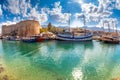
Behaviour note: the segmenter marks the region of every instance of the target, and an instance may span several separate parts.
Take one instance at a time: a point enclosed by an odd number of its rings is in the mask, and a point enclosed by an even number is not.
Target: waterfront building
[[[2,36],[18,36],[23,37],[36,35],[40,34],[40,29],[42,28],[38,21],[32,20],[24,20],[26,21],[22,21],[18,23],[10,25],[3,25],[2,28]]]

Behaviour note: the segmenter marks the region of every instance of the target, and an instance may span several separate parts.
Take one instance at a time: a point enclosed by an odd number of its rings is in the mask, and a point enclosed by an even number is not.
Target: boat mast
[[[83,22],[85,29],[85,36],[86,34],[86,21],[84,13],[83,16],[83,21],[85,22]]]
[[[110,25],[108,21],[108,29],[110,33]]]
[[[85,16],[84,14],[83,14],[84,26],[86,25]]]
[[[69,14],[69,19],[68,23],[69,29],[68,28],[69,32],[71,31],[70,26],[70,21],[71,23],[70,19],[70,15]],[[69,13],[70,13],[70,12],[69,11]]]
[[[117,24],[115,24],[116,30],[116,35],[117,33]]]
[[[112,20],[113,31],[114,33],[114,29],[115,25],[113,21]]]
[[[104,30],[104,22],[101,23],[103,23],[102,27],[103,25],[103,32]]]

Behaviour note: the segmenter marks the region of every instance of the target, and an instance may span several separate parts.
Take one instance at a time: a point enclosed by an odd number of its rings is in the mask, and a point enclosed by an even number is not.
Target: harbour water
[[[114,78],[120,77],[120,45],[105,44],[101,42],[96,41],[88,42],[72,42],[60,41],[56,41],[52,40],[54,41],[48,41],[40,43],[27,43],[11,41],[0,41],[0,67],[1,65],[4,69],[3,73],[0,73],[0,78],[1,80],[4,75],[7,75],[8,79],[9,80],[111,80]]]

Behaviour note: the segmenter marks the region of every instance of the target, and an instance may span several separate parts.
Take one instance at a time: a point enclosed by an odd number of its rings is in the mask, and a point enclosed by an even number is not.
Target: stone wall
[[[38,35],[40,33],[40,29],[42,28],[39,23],[38,21],[32,20],[25,20],[27,21],[22,21],[16,24],[12,25],[3,25],[2,28],[2,36],[18,36],[22,37],[29,36]]]

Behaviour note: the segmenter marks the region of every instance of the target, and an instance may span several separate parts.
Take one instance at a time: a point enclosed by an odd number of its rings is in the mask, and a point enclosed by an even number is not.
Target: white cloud
[[[76,13],[74,16],[79,19],[80,18],[81,18],[83,14],[83,12],[85,16],[87,21],[96,21],[98,23],[97,27],[103,27],[103,23],[107,28],[108,24],[108,22],[111,27],[114,27],[112,26],[116,27],[118,23],[118,20],[115,18],[110,18],[110,14],[111,16],[113,14],[112,10],[115,9],[116,9],[120,10],[120,0],[98,0],[98,5],[96,5],[92,3],[86,3],[85,0],[75,0],[75,2],[77,2],[80,6],[81,10],[82,8],[82,13]]]
[[[41,23],[43,23],[47,21],[48,19],[48,15],[44,12],[43,8],[40,13],[36,8],[31,8],[30,13],[28,13],[27,17],[28,15],[28,19],[36,20],[40,22]]]
[[[80,21],[84,22],[85,19],[86,22],[90,22],[91,17],[90,17],[88,13],[87,17],[84,13],[75,13],[74,15],[75,19],[79,20]],[[93,19],[93,18],[92,17],[92,19]]]
[[[109,17],[112,13],[111,9],[113,8],[113,5],[111,5],[111,2],[114,2],[111,0],[112,1],[108,0],[98,0],[99,3],[98,6],[92,3],[85,3],[85,1],[83,0],[75,0],[75,2],[79,3],[82,10],[82,14],[83,12],[85,16],[87,21],[93,21],[97,22],[101,19]]]
[[[3,5],[3,7],[6,11],[6,8],[8,10],[13,14],[20,14],[24,17],[28,16],[27,15],[28,8],[29,10],[31,7],[30,0],[26,1],[27,0],[7,0],[8,5],[7,3],[7,5]]]
[[[55,2],[54,4],[54,8],[51,8],[53,9],[49,11],[49,13],[55,21],[62,23],[67,23],[71,15],[70,13],[62,13],[62,5],[61,7],[60,2]]]
[[[97,11],[97,6],[93,5],[95,4],[89,3],[83,3],[81,6],[83,12],[88,13],[86,14],[91,13],[93,13]],[[86,6],[87,6],[87,7],[86,8]]]
[[[22,20],[20,17],[14,17],[13,22],[18,22]]]
[[[2,9],[0,4],[0,17],[2,14]]]
[[[73,0],[76,2],[80,4],[83,4],[84,2],[84,0]]]
[[[116,0],[116,3],[115,7],[120,10],[120,0]]]
[[[113,22],[118,23],[118,20],[115,18],[104,18],[103,21],[105,23]]]
[[[7,0],[8,5],[3,5],[4,9],[7,10],[5,9],[9,10],[12,14],[18,14],[22,16],[24,20],[25,17],[25,19],[28,18],[26,19],[36,20],[40,22],[41,23],[43,23],[47,21],[48,19],[47,13],[45,12],[49,11],[47,9],[49,8],[42,8],[40,12],[38,9],[38,5],[36,4],[33,8],[31,4],[30,5],[30,0]],[[20,21],[21,20],[20,17],[16,16],[18,17],[15,17],[13,21]]]
[[[79,19],[84,17],[84,14],[82,13],[75,13],[75,15],[74,15],[76,19]]]
[[[28,9],[32,8],[31,7],[30,0],[28,0],[28,2],[25,1],[27,0],[21,0],[23,1],[20,0],[20,11],[24,18],[25,16],[26,18]]]
[[[113,0],[98,0],[99,4],[103,5],[104,9],[111,10],[113,7],[112,3],[111,5],[112,1]]]
[[[33,6],[30,4],[30,0],[7,0],[7,3],[9,4],[5,5],[4,3],[3,7],[4,9],[9,11],[13,14],[17,14],[22,16],[23,19],[27,19],[36,20],[40,22],[41,23],[47,22],[48,20],[48,15],[50,15],[56,22],[63,23],[67,23],[71,15],[70,13],[62,13],[62,5],[61,7],[60,2],[55,2],[54,4],[54,8],[51,9],[51,10],[48,8],[43,8],[39,9],[38,6],[38,5]],[[19,18],[20,19],[16,18],[19,16],[15,17],[13,21],[18,21],[21,19]]]
[[[108,23],[109,25],[112,30],[114,26],[114,28],[117,27],[118,21],[116,18],[103,18],[105,19],[101,19],[97,26],[97,27],[101,27],[108,28]]]
[[[69,13],[53,13],[55,14],[51,14],[52,18],[56,21],[62,23],[67,23],[69,19],[70,15]]]
[[[72,20],[71,27],[83,27],[84,26],[82,22],[81,22],[77,19],[76,18],[73,22]]]
[[[7,25],[16,24],[16,22],[11,21],[7,21],[0,24],[3,25]]]
[[[12,13],[15,14],[19,14],[20,13],[19,4],[19,0],[14,1],[16,0],[7,0],[8,4],[7,3],[6,7],[3,7],[7,9]]]
[[[110,10],[115,9],[113,8],[120,10],[120,0],[98,0],[100,5],[101,3],[105,9]]]

